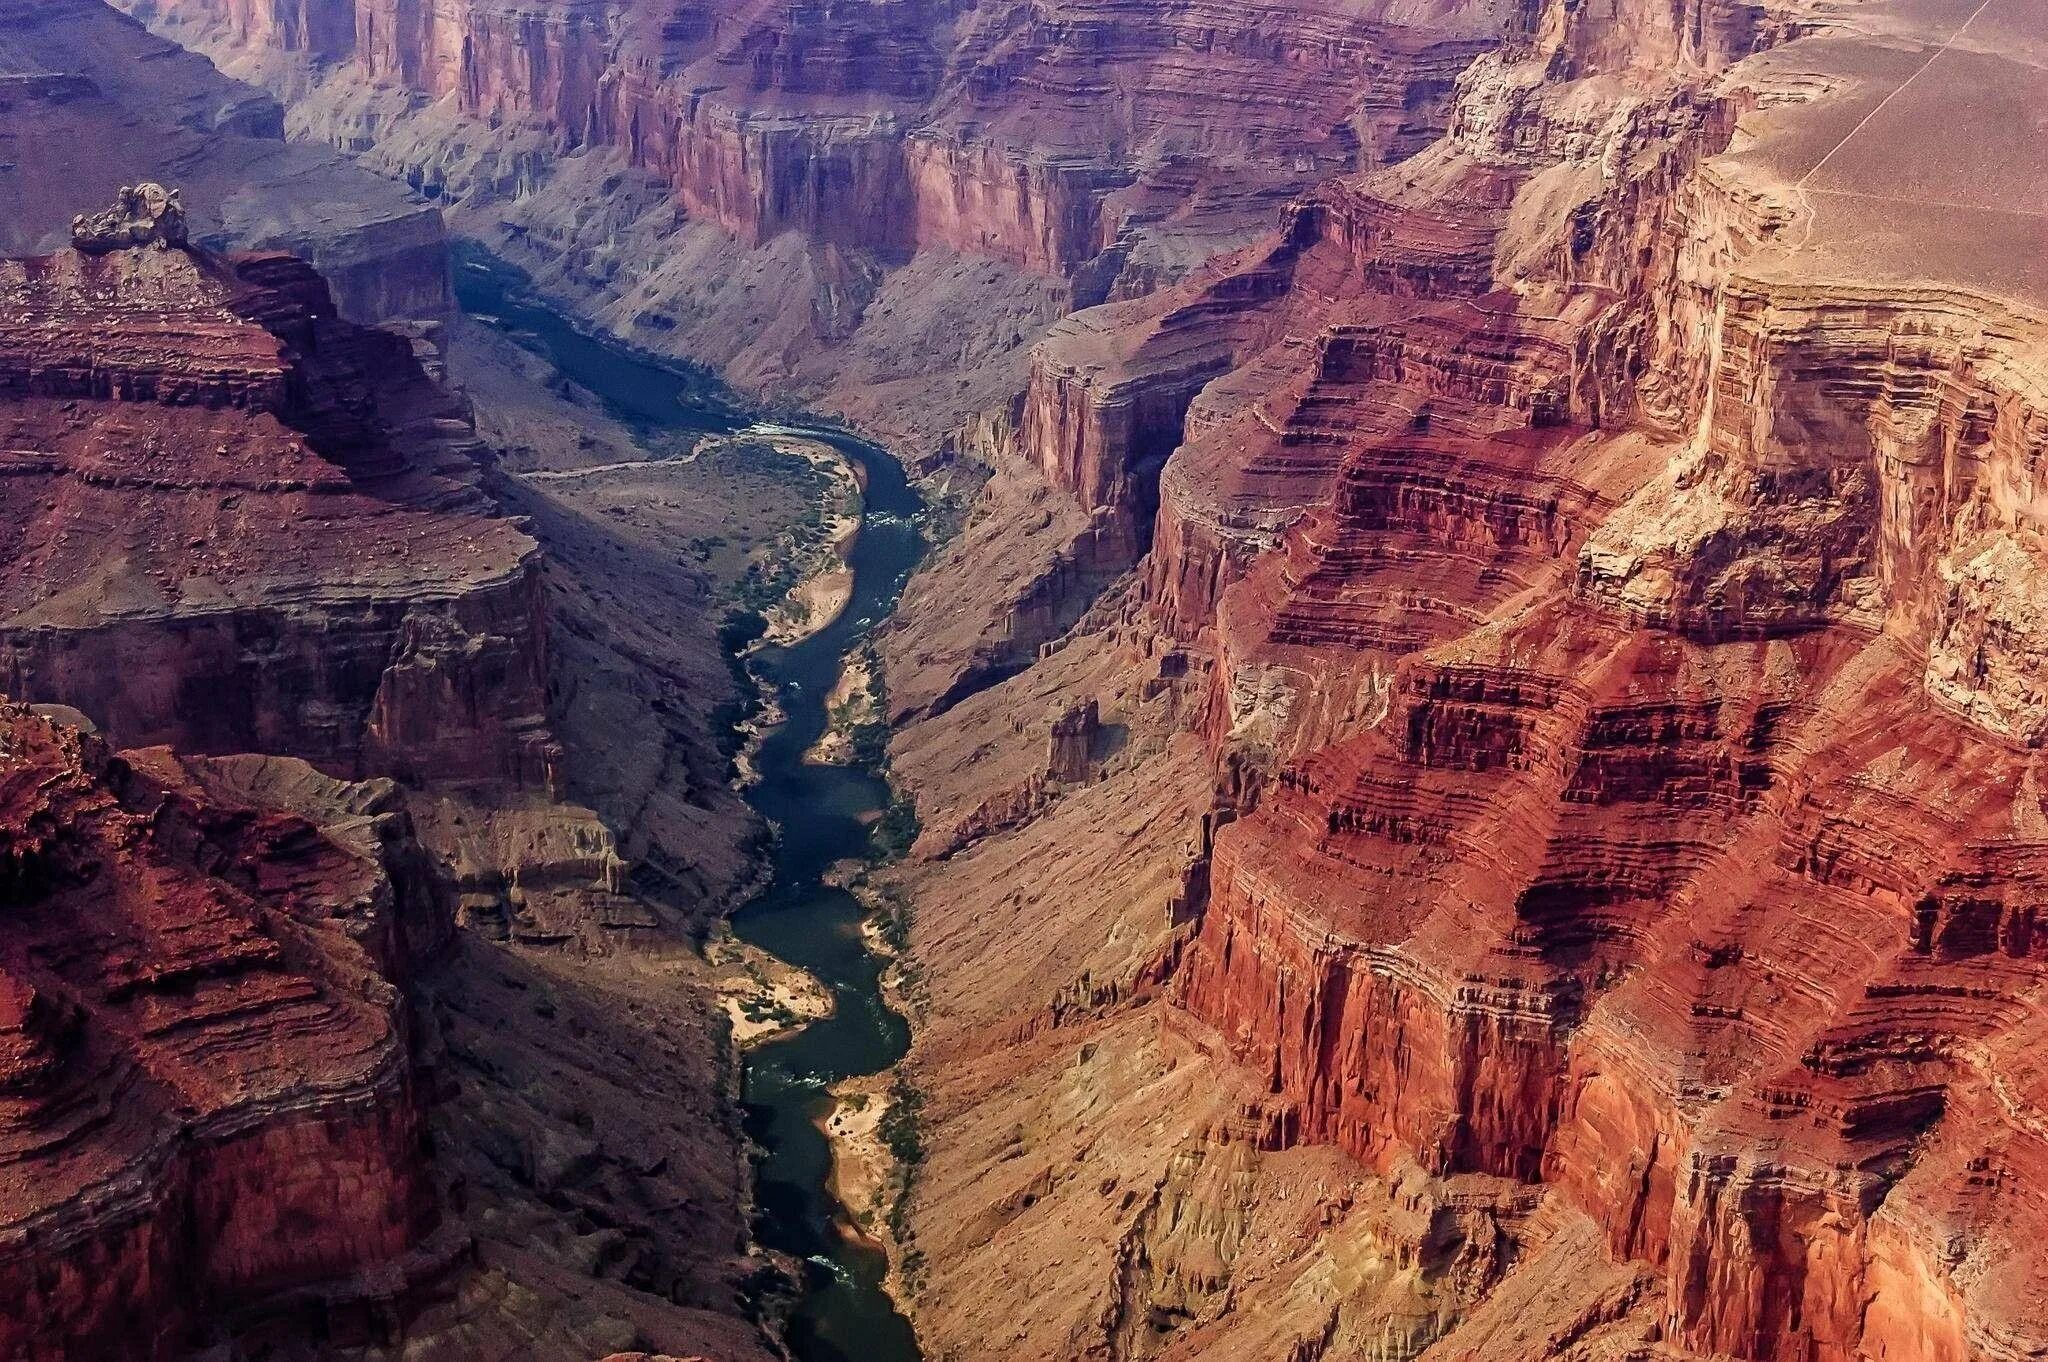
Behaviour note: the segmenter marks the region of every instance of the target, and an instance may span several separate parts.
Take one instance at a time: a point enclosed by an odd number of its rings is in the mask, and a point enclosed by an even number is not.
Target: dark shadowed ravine
[[[829,429],[783,426],[835,445],[865,468],[864,523],[849,555],[854,581],[851,603],[835,622],[791,647],[759,649],[750,665],[784,715],[757,750],[758,781],[747,794],[757,811],[779,830],[768,887],[733,920],[739,937],[815,974],[835,995],[834,1015],[750,1052],[743,1076],[747,1131],[763,1152],[757,1175],[757,1237],[804,1263],[804,1291],[788,1328],[791,1351],[803,1362],[914,1362],[920,1356],[913,1332],[883,1288],[886,1262],[880,1250],[844,1232],[845,1216],[828,1191],[829,1149],[818,1122],[832,1103],[826,1086],[837,1079],[880,1072],[900,1058],[909,1043],[906,1023],[881,999],[881,962],[860,936],[861,904],[848,892],[823,882],[829,866],[867,853],[873,822],[888,800],[887,782],[868,770],[805,763],[804,754],[828,727],[826,701],[848,649],[889,614],[925,545],[915,518],[922,505],[896,460],[878,446]],[[713,379],[698,371],[654,361],[578,330],[527,292],[515,271],[471,250],[462,253],[457,292],[462,305],[542,352],[564,376],[603,399],[616,417],[642,432],[744,430],[756,419]]]

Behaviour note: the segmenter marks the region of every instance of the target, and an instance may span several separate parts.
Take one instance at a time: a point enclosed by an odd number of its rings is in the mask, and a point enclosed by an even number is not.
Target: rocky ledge
[[[463,405],[426,377],[406,340],[339,319],[321,277],[291,256],[221,255],[158,244],[92,255],[77,250],[0,264],[0,491],[8,527],[0,548],[0,687],[24,700],[66,703],[94,716],[117,744],[169,744],[184,752],[260,751],[301,756],[338,775],[505,779],[544,788],[556,761],[544,709],[545,649],[534,542],[475,489],[480,450]]]
[[[0,868],[10,925],[0,949],[0,1284],[0,1353],[34,1362],[88,1356],[170,1359],[229,1315],[316,1285],[329,1297],[389,1295],[367,1274],[402,1276],[408,1258],[426,1257],[439,1214],[426,1162],[424,1114],[408,1052],[408,1015],[395,984],[450,931],[448,905],[401,870],[408,832],[391,788],[329,786],[333,832],[237,793],[249,772],[153,750],[113,755],[101,740],[22,706],[0,703]]]
[[[101,210],[127,177],[145,170],[176,179],[195,240],[213,246],[287,250],[311,261],[329,281],[343,315],[364,322],[441,316],[451,305],[446,245],[439,211],[417,194],[358,168],[336,151],[285,143],[284,110],[272,96],[223,76],[210,62],[157,37],[101,0],[12,0],[0,53],[0,255],[31,255],[60,247],[73,216]]]
[[[1463,71],[1439,140],[1398,166],[1331,178],[1296,200],[1273,235],[1149,296],[1081,313],[1048,333],[996,458],[1054,491],[1047,524],[1086,525],[1139,562],[1135,581],[914,726],[894,749],[932,827],[911,938],[933,1003],[913,1052],[935,1153],[910,1207],[928,1338],[968,1356],[1003,1304],[1033,1302],[1012,1354],[1201,1357],[1992,1359],[2048,1347],[2048,1271],[2040,1253],[2042,950],[2031,906],[2047,847],[2037,629],[2048,336],[2040,210],[2014,187],[2044,167],[2003,111],[2044,97],[2037,23],[2019,3],[1930,13],[1879,1],[1855,6],[1529,6],[1517,37]],[[1019,774],[1003,718],[1084,704],[1125,741],[1076,788]],[[1146,845],[1168,886],[1134,889],[1121,862]],[[970,531],[952,584],[993,583]],[[1166,825],[1163,793],[1194,785],[1206,807]],[[934,655],[914,629],[892,641],[911,677]],[[1971,148],[1935,145],[1939,126],[1982,130]],[[1009,1017],[972,991],[1002,983]]]

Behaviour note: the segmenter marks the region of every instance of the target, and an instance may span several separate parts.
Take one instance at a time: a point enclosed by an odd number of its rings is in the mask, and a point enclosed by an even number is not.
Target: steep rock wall
[[[322,32],[353,26],[348,52],[312,56],[235,4],[183,0],[147,8],[152,25],[285,98],[294,138],[335,146],[446,205],[452,225],[509,256],[582,315],[647,347],[713,364],[737,383],[842,412],[922,462],[971,445],[957,433],[1007,408],[1021,384],[1029,342],[1074,306],[1150,293],[1265,232],[1287,199],[1332,173],[1398,160],[1436,135],[1456,76],[1510,21],[1499,4],[1188,6],[1159,11],[1093,1],[1047,5],[687,6],[658,9],[616,1],[495,6],[320,2]]]
[[[1303,158],[1340,170],[1357,159],[1394,160],[1427,140],[1419,119],[1498,22],[1483,6],[1447,7],[1416,22],[1399,12],[1199,6],[1160,17],[1101,3],[1020,11],[906,3],[839,11],[688,6],[667,17],[596,0],[515,8],[412,6],[381,0],[317,0],[286,13],[233,0],[189,0],[152,11],[241,56],[284,53],[347,61],[359,77],[449,102],[466,117],[540,126],[565,149],[610,145],[669,182],[683,206],[755,244],[792,229],[842,248],[946,248],[996,254],[1035,269],[1067,274],[1117,240],[1123,217],[1215,190],[1227,181],[1188,158],[1184,142],[1199,137],[1211,162],[1239,162],[1254,178],[1231,192],[1255,199],[1303,182]],[[1128,110],[1100,96],[1119,86],[1146,91]]]
[[[268,751],[303,756],[339,774],[549,783],[555,758],[546,722],[544,634],[533,541],[495,514],[473,486],[478,449],[464,409],[424,376],[403,339],[340,321],[318,276],[288,256],[218,257],[145,247],[95,258],[74,252],[0,265],[10,316],[0,331],[0,420],[7,432],[6,622],[0,625],[0,670],[14,695],[76,706],[123,743],[168,743],[192,752]]]
[[[1062,322],[1034,360],[1035,472],[1091,513],[1131,497],[1114,475],[1164,461],[1138,605],[1090,617],[987,700],[1038,699],[1074,652],[1161,629],[1180,685],[1202,691],[1177,712],[1211,752],[1214,802],[1153,931],[1191,1035],[1234,1056],[1258,1088],[1241,1113],[1265,1149],[1334,1144],[1378,1176],[1519,1183],[1538,1212],[1494,1219],[1521,1257],[1425,1332],[1386,1306],[1372,1355],[1472,1357],[2010,1358],[2048,1342],[2032,1172],[2042,1158],[2033,887],[2045,829],[2027,607],[2039,555],[2040,368],[2048,333],[2036,214],[2002,187],[2005,159],[2037,165],[1997,111],[2041,91],[2020,18],[1862,9],[1851,31],[1794,8],[1614,6],[1533,10],[1522,41],[1472,64],[1438,143],[1397,167],[1324,184],[1291,209],[1284,232],[1156,294]],[[1074,1026],[1074,1044],[967,1065],[954,1051],[965,965],[942,966],[921,1053],[935,1084],[1008,1112],[1095,1052],[1080,1032],[1144,1001],[1072,972],[1047,948],[1047,1005],[1013,1034]],[[1113,1280],[1160,1285],[1149,1335],[1119,1336],[1108,1355],[1228,1357],[1253,1320],[1215,1302],[1271,1284],[1220,1237],[1193,1278],[1160,1283],[1168,1251],[1133,1224]],[[962,1106],[932,1134],[948,1178],[910,1218],[921,1246],[1028,1159]],[[994,802],[933,853],[989,861],[1044,841],[1099,797],[1045,788],[1031,804]],[[1325,1356],[1359,1299],[1336,1287],[1270,1306],[1290,1327],[1272,1355]],[[956,1343],[1001,1275],[961,1243],[933,1301],[944,1342]],[[1032,1215],[1095,1215],[1094,1187],[1063,1188],[1057,1173],[985,1211],[1000,1236]],[[958,772],[908,769],[937,813],[971,805]],[[1238,1192],[1217,1190],[1174,1208],[1176,1224],[1225,1224]],[[1933,142],[1933,112],[1983,131],[1968,153]],[[1952,192],[1986,225],[1966,243],[1939,225]],[[935,894],[925,941],[972,930]],[[942,741],[913,729],[897,751],[920,759]],[[980,701],[934,721],[941,734],[973,723]]]
[[[106,1354],[166,1359],[182,1355],[207,1317],[320,1281],[394,1267],[423,1241],[438,1219],[407,1043],[407,1014],[387,976],[414,968],[408,947],[445,936],[447,907],[394,884],[380,851],[336,843],[295,815],[220,802],[164,752],[112,758],[98,740],[8,704],[0,789],[12,924],[0,959],[0,1280],[0,1347],[28,1360]]]
[[[1601,1224],[1611,1253],[1662,1269],[1657,1326],[1688,1352],[1756,1358],[2003,1357],[2040,1332],[2035,1290],[1987,1284],[1977,1253],[2005,1260],[2037,1147],[2020,1070],[1997,1077],[1995,1055],[2032,1033],[2030,935],[1997,906],[2032,880],[2038,835],[2033,717],[2006,646],[2026,630],[1976,583],[2031,574],[2039,317],[2005,299],[1781,263],[1773,246],[1796,209],[1768,156],[1649,168],[1651,226],[1599,209],[1554,224],[1577,241],[1535,252],[1510,212],[1491,254],[1541,328],[1487,338],[1495,378],[1404,317],[1356,368],[1331,364],[1333,328],[1303,386],[1281,395],[1288,437],[1343,428],[1334,491],[1221,593],[1212,742],[1278,759],[1253,811],[1218,833],[1207,913],[1178,982],[1186,1006],[1215,1024],[1282,1102],[1288,1138],[1333,1141],[1380,1168],[1410,1156],[1441,1173],[1480,1171],[1541,1181]],[[1393,400],[1407,429],[1360,446],[1354,422]],[[1628,258],[1657,270],[1633,301],[1609,262]],[[1329,725],[1329,693],[1363,682],[1369,697]],[[1531,305],[1545,273],[1573,290],[1561,304]],[[1557,174],[1524,169],[1517,212]],[[1844,225],[1810,207],[1813,242]],[[1961,883],[1973,927],[1948,928]],[[1569,45],[1589,65],[1614,39]],[[1494,120],[1454,120],[1467,137]]]

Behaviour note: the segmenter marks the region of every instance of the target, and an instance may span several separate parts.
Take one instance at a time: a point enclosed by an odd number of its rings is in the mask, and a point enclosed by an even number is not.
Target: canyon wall
[[[1090,397],[1087,373],[1031,360],[1032,341],[1079,306],[1153,294],[1266,233],[1291,199],[1331,177],[1404,160],[1442,132],[1460,71],[1527,21],[1508,4],[1179,6],[1164,12],[1109,3],[969,7],[913,3],[848,8],[689,6],[672,11],[621,2],[517,6],[399,6],[319,0],[288,17],[213,0],[125,6],[165,33],[283,97],[294,141],[334,147],[443,203],[451,226],[521,266],[550,297],[639,346],[708,363],[740,387],[842,414],[925,470],[1002,461],[1010,504],[978,528],[977,559],[1000,555],[1011,595],[961,620],[908,610],[919,659],[898,690],[900,713],[927,712],[1027,661],[1143,550],[1150,533],[1153,483],[1193,391],[1228,365],[1215,347],[1185,356],[1180,388],[1126,410],[1109,374]],[[1045,479],[1089,481],[1083,516],[1032,527]],[[1049,445],[1056,428],[1072,449],[1022,463],[1007,456],[1017,444]]]
[[[445,240],[438,211],[417,196],[352,165],[336,151],[285,142],[285,111],[273,97],[224,77],[203,58],[180,50],[97,0],[22,0],[9,6],[7,40],[0,44],[0,156],[10,167],[0,179],[0,253],[23,257],[63,246],[72,215],[101,208],[149,169],[174,167],[195,237],[217,248],[286,250],[309,260],[324,274],[344,315],[363,322],[440,316],[451,306]]]
[[[56,1359],[98,1354],[168,1359],[221,1315],[291,1291],[374,1272],[402,1273],[409,1256],[427,1257],[440,1213],[427,1162],[424,1109],[408,1050],[409,1011],[395,987],[449,931],[448,904],[421,881],[395,876],[407,832],[390,796],[364,790],[347,828],[332,836],[295,814],[222,797],[204,764],[186,766],[162,749],[112,756],[100,740],[11,703],[0,708],[0,874],[6,881],[11,925],[0,951],[0,1276],[6,1283],[0,1345],[11,1358]]]
[[[148,247],[95,256],[74,251],[0,264],[0,421],[7,429],[6,619],[0,623],[0,686],[23,700],[65,703],[92,715],[118,744],[169,744],[191,752],[265,751],[304,757],[340,775],[509,780],[545,788],[555,759],[542,690],[546,667],[535,545],[475,490],[477,445],[464,408],[425,376],[404,339],[340,320],[319,277],[290,256],[226,256]]]
[[[253,751],[304,757],[339,775],[546,785],[553,760],[540,689],[541,638],[532,541],[492,514],[474,486],[476,444],[462,408],[425,377],[406,340],[340,320],[321,277],[292,256],[229,256],[159,244],[0,261],[0,406],[9,504],[0,671],[9,694],[54,707],[62,723],[10,706],[1,764],[13,923],[4,952],[12,1046],[4,1349],[10,1357],[177,1356],[233,1319],[280,1309],[347,1326],[352,1307],[376,1310],[468,1249],[468,1236],[444,1223],[404,987],[451,945],[453,896],[418,843],[393,783],[344,787],[285,757],[203,757]],[[149,750],[117,757],[93,733]]]
[[[1032,1356],[2006,1358],[2048,1344],[2038,1223],[2037,956],[2028,902],[2044,831],[2029,584],[2038,570],[2048,313],[2039,212],[1994,164],[2043,169],[2000,111],[2042,95],[2024,6],[1932,17],[1871,3],[1843,22],[1795,7],[1542,7],[1461,75],[1442,139],[1394,168],[1332,179],[1298,198],[1276,234],[1149,296],[1079,313],[1039,342],[1011,453],[1144,558],[1113,610],[1086,613],[987,690],[918,716],[895,750],[927,821],[929,866],[907,871],[924,1011],[911,1061],[933,1129],[906,1224],[920,1319],[935,1352],[968,1358],[1007,1303],[1065,1301],[1013,1342]],[[1047,778],[998,760],[1005,717],[1081,706],[1128,739],[1121,756]],[[1077,877],[1014,858],[1100,844],[1185,869],[1148,903],[1101,867]],[[1139,735],[1163,725],[1199,739],[1211,769],[1202,812],[1162,799],[1171,765]],[[1315,1165],[1316,1229],[1273,1222],[1304,1163]],[[1246,1085],[1221,1113],[1195,1099],[1219,1057],[1238,1064]],[[1461,1209],[1406,1231],[1362,1206]],[[1937,126],[1978,130],[1968,152],[1937,144]],[[1408,1275],[1388,1291],[1363,1264],[1393,1259]],[[1970,204],[1968,232],[1940,227],[1947,202]],[[975,890],[1010,865],[997,909]],[[1327,1146],[1352,1157],[1348,1175],[1313,1160]]]
[[[314,0],[289,17],[235,0],[174,0],[146,13],[171,31],[194,33],[254,70],[280,56],[342,65],[368,85],[400,88],[465,118],[533,128],[562,152],[606,146],[667,183],[681,207],[755,246],[794,230],[818,243],[890,256],[935,247],[997,256],[1029,269],[1067,275],[1114,245],[1130,227],[1184,210],[1261,226],[1250,205],[1280,203],[1292,189],[1365,160],[1394,161],[1427,140],[1428,117],[1463,64],[1493,36],[1497,21],[1484,5],[1433,7],[1416,22],[1398,7],[1188,6],[1163,16],[1107,3],[1013,12],[919,2],[822,12],[784,4],[753,10],[694,4],[667,14],[623,3],[417,7],[370,0]],[[1116,90],[1143,92],[1132,101],[1104,97]]]
[[[1193,5],[1162,12],[1109,3],[977,7],[916,2],[840,9],[712,4],[663,9],[628,3],[421,6],[314,0],[291,11],[206,0],[125,6],[155,27],[285,98],[294,139],[339,148],[445,204],[452,224],[521,264],[555,297],[639,345],[712,363],[740,385],[837,409],[924,460],[963,453],[962,426],[1007,408],[1033,338],[1073,306],[1145,293],[1265,231],[1289,197],[1331,174],[1401,159],[1436,135],[1456,73],[1502,33],[1501,5]]]
[[[0,1179],[10,1290],[0,1321],[6,1355],[186,1357],[222,1345],[377,1360],[420,1348],[473,1356],[532,1346],[564,1357],[631,1345],[739,1359],[767,1356],[760,1301],[779,1278],[746,1250],[746,1184],[713,969],[692,944],[744,884],[748,824],[707,726],[730,689],[694,579],[667,580],[679,611],[650,618],[597,597],[587,559],[618,569],[617,546],[549,525],[566,549],[554,559],[485,492],[493,473],[467,404],[428,374],[433,345],[341,319],[322,277],[294,256],[174,246],[160,226],[150,243],[0,261],[0,492],[11,509],[0,545],[0,686],[78,728],[20,716],[27,737],[0,747],[0,775],[22,798],[13,900],[36,911],[0,947],[19,984],[12,1175]],[[628,729],[644,736],[627,760],[608,751]]]
[[[746,1178],[717,973],[693,944],[745,886],[753,828],[709,733],[732,689],[697,573],[666,555],[653,575],[668,612],[624,601],[618,542],[542,497],[520,500],[548,532],[496,508],[507,492],[465,400],[444,388],[450,267],[438,207],[323,147],[285,139],[284,106],[95,0],[35,0],[0,18],[0,250],[0,384],[9,532],[0,543],[0,686],[133,751],[107,764],[120,827],[65,863],[101,862],[92,884],[64,882],[1,951],[25,991],[13,1146],[0,1352],[29,1357],[241,1353],[380,1359],[420,1353],[586,1357],[631,1348],[736,1361],[768,1356],[779,1269],[748,1251]],[[149,178],[181,190],[193,249],[63,250],[72,217]],[[389,881],[374,892],[328,871],[330,841]],[[267,18],[317,47],[317,15],[278,6]],[[198,866],[189,894],[157,853]],[[248,826],[280,844],[240,849]],[[90,956],[112,950],[103,987]],[[398,335],[352,324],[397,319]]]

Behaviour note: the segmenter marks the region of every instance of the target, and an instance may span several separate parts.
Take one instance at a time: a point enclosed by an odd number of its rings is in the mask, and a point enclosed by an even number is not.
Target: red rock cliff
[[[0,1352],[28,1360],[105,1356],[178,1357],[203,1323],[288,1290],[393,1264],[434,1226],[436,1215],[406,1040],[407,1018],[389,976],[408,967],[407,944],[445,931],[445,909],[399,892],[373,850],[348,850],[296,816],[220,802],[163,751],[112,757],[98,740],[9,704],[0,707],[0,869],[10,920],[0,951],[0,1346]]]
[[[515,260],[594,323],[717,367],[738,383],[840,410],[926,460],[975,448],[970,431],[1009,408],[1030,341],[1073,306],[1143,294],[1264,233],[1289,198],[1331,175],[1402,159],[1439,132],[1456,72],[1502,36],[1502,7],[1488,3],[1133,7],[1110,0],[1035,5],[902,3],[851,6],[595,3],[428,6],[325,0],[321,23],[279,22],[239,4],[179,0],[132,11],[288,100],[295,135],[339,148],[446,204],[452,222]],[[342,29],[345,11],[352,37],[315,54],[294,34]]]
[[[2048,288],[2039,215],[2001,166],[2044,167],[2002,111],[2043,97],[2032,18],[2004,5],[1938,19],[1879,4],[1842,23],[1799,7],[1545,6],[1461,75],[1440,140],[1397,166],[1330,179],[1298,199],[1278,233],[1149,296],[1079,313],[1040,343],[1012,449],[1086,517],[1150,518],[1136,602],[1099,610],[971,710],[978,715],[1120,650],[1126,671],[1084,678],[1105,725],[1159,721],[1155,698],[1189,687],[1218,795],[1155,939],[1188,1032],[1236,1057],[1259,1091],[1237,1123],[1166,1167],[1237,1146],[1342,1148],[1402,1198],[1504,1187],[1552,1221],[1497,1218],[1533,1264],[1555,1249],[1548,1222],[1590,1226],[1566,1282],[1547,1267],[1414,1265],[1425,1322],[1307,1282],[1366,1270],[1337,1246],[1270,1303],[1291,1332],[1232,1315],[1232,1296],[1270,1290],[1278,1248],[1233,1239],[1231,1202],[1173,1203],[1174,1235],[1222,1225],[1161,1284],[1171,1234],[1131,1219],[1105,1293],[1154,1329],[1116,1356],[1340,1355],[1332,1338],[1389,1339],[1427,1357],[2008,1358],[2048,1347],[2048,1263],[2033,1242],[2042,1219],[2041,956],[2030,907],[2047,842],[2033,607],[2043,543],[2036,473],[2048,444]],[[1028,1194],[976,1203],[1049,1140],[1098,1141],[1110,1102],[1080,1078],[1097,1038],[1044,1045],[1021,1078],[958,1055],[974,965],[951,959],[926,1061],[957,1102],[932,1139],[951,1153],[929,1203],[994,1234],[990,1260],[950,1264],[933,1311],[955,1341],[972,1292],[1009,1288],[1004,1236],[1041,1202],[1090,1216],[1112,1188],[1048,1158]],[[1056,841],[1046,827],[1164,836],[1110,778],[1090,793],[1001,804],[942,849],[987,863]],[[1059,977],[1016,1031],[1090,1023],[1149,986],[1151,963],[1116,983]],[[931,793],[952,800],[984,754],[947,716],[899,747]],[[999,912],[1075,930],[1097,892],[1049,887],[1023,862]],[[1002,1139],[992,1128],[1061,1084],[1088,1093],[1081,1128]],[[921,929],[940,948],[975,931],[951,917]],[[1948,146],[1935,126],[1976,129],[1977,146]]]
[[[2033,625],[1995,600],[2039,570],[2029,472],[2043,448],[2040,292],[2024,249],[2003,267],[1976,247],[1906,259],[1870,250],[1859,200],[1883,155],[1926,154],[1881,108],[1898,81],[1844,79],[1860,130],[1807,144],[1790,112],[1748,119],[1749,152],[1694,162],[1726,139],[1729,110],[1665,102],[1606,124],[1634,168],[1557,223],[1554,247],[1523,238],[1551,130],[1587,129],[1569,94],[1527,86],[1505,195],[1472,192],[1515,74],[1481,67],[1453,124],[1457,212],[1489,234],[1455,273],[1454,232],[1341,234],[1321,207],[1312,254],[1362,245],[1356,285],[1324,305],[1306,363],[1278,354],[1248,400],[1216,388],[1169,467],[1150,581],[1177,629],[1216,648],[1210,741],[1273,762],[1252,810],[1217,834],[1207,909],[1177,989],[1268,1082],[1282,1139],[1334,1142],[1367,1161],[1538,1181],[1599,1222],[1611,1253],[1661,1270],[1655,1327],[1686,1353],[1756,1358],[1999,1357],[2040,1345],[2043,1264],[2026,1239],[2041,1158],[2032,999],[2042,967],[2025,907],[2044,850],[2036,708],[2013,655]],[[1840,51],[1797,43],[1738,66],[1737,101]],[[1559,37],[1581,74],[1660,39],[1602,30]],[[1983,70],[1928,77],[1951,100],[1983,99],[2031,78],[1989,58]],[[1694,32],[1674,55],[1710,66],[1747,49]],[[1904,205],[1883,229],[1915,231]]]
[[[76,252],[0,264],[0,424],[9,530],[0,550],[0,679],[18,697],[67,703],[92,716],[118,742],[202,752],[265,751],[303,756],[339,774],[548,781],[553,758],[544,715],[544,654],[535,546],[474,490],[476,445],[464,409],[424,376],[403,339],[339,320],[318,276],[288,256],[227,257],[145,247],[95,257]]]
[[[1630,3],[1508,8],[959,7],[358,6],[345,53],[361,102],[317,127],[389,146],[394,90],[510,129],[491,158],[388,152],[455,197],[524,198],[562,148],[593,149],[660,182],[658,197],[610,168],[597,201],[631,203],[631,228],[586,202],[517,228],[622,324],[690,333],[692,318],[738,316],[777,352],[758,372],[802,372],[794,356],[887,334],[883,315],[941,315],[973,291],[919,261],[966,249],[1066,283],[1067,303],[1106,302],[1059,323],[967,438],[999,465],[991,500],[908,599],[909,626],[891,642],[891,704],[937,724],[1084,667],[1040,656],[1070,628],[1152,665],[1132,694],[1181,697],[1218,791],[1157,952],[1114,982],[1058,977],[1025,1033],[1134,997],[1172,968],[1171,994],[1261,1088],[1235,1145],[1331,1145],[1449,1200],[1476,1182],[1510,1184],[1501,1202],[1589,1225],[1576,1280],[1628,1283],[1574,1315],[1497,1251],[1463,1297],[1370,1337],[1444,1357],[2007,1358],[2047,1349],[2035,882],[2047,836],[2038,666],[2048,295],[2029,114],[2043,100],[2038,15],[2026,5]],[[757,303],[691,312],[685,287],[624,281],[619,245],[672,206],[751,247],[735,286],[809,269],[801,319]],[[1016,790],[966,794],[945,854],[1117,793],[1087,760],[1073,796],[1033,769]],[[1111,1318],[1107,1355],[1197,1355],[1190,1300],[1231,1297],[1228,1255],[1190,1253],[1171,1308]],[[1204,1218],[1101,1179],[1064,1190],[1045,1180],[979,1212],[971,1256],[1058,1195],[1191,1226]],[[1037,902],[1097,894],[1102,874],[971,910],[1051,914],[1069,960],[1096,920]],[[1035,982],[1022,932],[952,969],[936,991],[966,1012],[978,969]],[[172,20],[250,50],[293,28],[182,0]],[[958,1276],[1026,1316],[1034,1277],[1006,1261]],[[1159,1268],[1136,1220],[1115,1244],[1115,1294]],[[1316,1326],[1255,1356],[1322,1357],[1344,1301]],[[1134,594],[1084,617],[1087,596],[1143,554]],[[1093,1079],[1073,1081],[1080,1123],[1113,1104]],[[1100,816],[1120,847],[1179,838]],[[905,371],[865,352],[859,372],[906,384]],[[1015,346],[947,336],[977,362]],[[1021,1123],[990,1164],[1026,1160]],[[1429,1234],[1402,1267],[1427,1280]],[[969,1175],[932,1195],[979,1196]]]
[[[1314,172],[1398,157],[1420,144],[1423,115],[1494,27],[1483,6],[1446,7],[1415,24],[1394,7],[1198,6],[1161,14],[1108,3],[1016,9],[901,3],[840,9],[690,5],[668,11],[605,0],[509,7],[395,5],[377,0],[317,0],[288,9],[233,0],[190,0],[156,9],[169,21],[203,23],[209,39],[237,52],[285,52],[350,63],[366,80],[448,100],[469,117],[537,126],[562,147],[613,146],[669,182],[686,211],[711,218],[754,245],[790,229],[839,246],[898,253],[935,246],[995,254],[1038,270],[1065,274],[1114,245],[1123,229],[1189,203],[1242,226]],[[1105,98],[1111,90],[1143,91],[1132,102]]]

